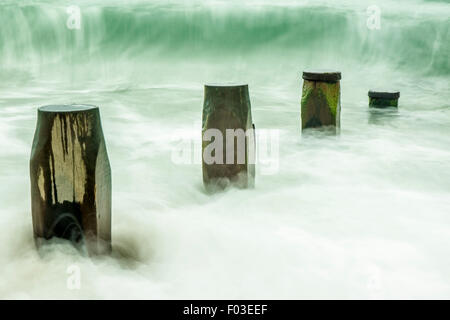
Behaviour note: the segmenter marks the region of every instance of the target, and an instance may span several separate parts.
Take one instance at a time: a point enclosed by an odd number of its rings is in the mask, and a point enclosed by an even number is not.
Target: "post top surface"
[[[40,107],[37,109],[41,112],[57,113],[74,112],[80,112],[98,109],[98,107],[93,105],[81,104],[73,104],[69,105],[49,105]]]
[[[339,71],[328,69],[308,69],[303,71],[303,73],[302,78],[306,80],[319,81],[339,81],[341,78],[341,72]]]
[[[382,90],[384,91],[377,91],[371,90],[368,92],[368,96],[372,98],[391,99],[398,99],[400,96],[400,92],[398,91],[388,91]]]
[[[212,88],[216,87],[225,88],[230,88],[245,87],[249,85],[245,83],[225,82],[224,82],[222,83],[209,83],[205,84],[205,87],[209,87]]]

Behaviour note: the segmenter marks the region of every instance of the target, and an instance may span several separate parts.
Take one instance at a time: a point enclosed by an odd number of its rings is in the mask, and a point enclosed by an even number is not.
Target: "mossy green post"
[[[204,99],[202,119],[202,162],[203,180],[205,188],[209,191],[214,191],[226,188],[227,186],[232,185],[242,188],[253,187],[255,178],[255,165],[254,161],[255,143],[254,127],[252,120],[251,107],[248,86],[247,84],[207,84],[204,88]],[[214,141],[205,141],[205,132],[209,129],[217,129],[221,132],[223,139],[223,162],[209,164],[205,162],[205,148]],[[246,133],[245,140],[245,162],[239,164],[237,160],[239,143],[236,137],[234,139],[234,162],[230,164],[226,160],[227,156],[226,151],[226,129],[241,129]]]
[[[340,128],[340,111],[341,107],[340,102],[340,85],[341,73],[336,71],[322,70],[307,70],[303,72],[303,84],[301,104],[301,120],[302,130],[310,128],[314,128],[326,126],[332,126],[336,128]]]
[[[370,91],[368,92],[369,100],[369,107],[377,108],[398,107],[398,100],[400,96],[400,92],[396,91]]]
[[[73,242],[77,247],[86,248],[89,254],[102,254],[111,252],[111,172],[100,120],[99,107],[87,105],[63,105],[61,106],[46,106],[38,109],[38,119],[31,153],[30,166],[32,213],[34,237],[38,246],[42,243],[42,239],[48,239],[55,237],[67,239]]]

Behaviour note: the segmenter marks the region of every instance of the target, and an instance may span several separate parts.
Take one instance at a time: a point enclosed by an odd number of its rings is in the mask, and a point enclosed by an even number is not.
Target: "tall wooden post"
[[[38,119],[32,149],[30,163],[32,214],[34,235],[37,245],[41,243],[40,239],[49,239],[53,237],[58,237],[67,239],[78,245],[85,244],[89,254],[99,254],[111,252],[111,171],[101,125],[99,107],[87,105],[62,105],[60,106],[46,106],[38,108]]]
[[[400,96],[400,92],[396,91],[370,91],[368,92],[369,100],[369,107],[379,108],[394,107],[398,107],[398,100]]]
[[[242,188],[253,187],[255,176],[255,135],[252,119],[248,85],[244,84],[237,85],[205,85],[202,124],[202,158],[203,180],[205,186],[208,191],[226,188],[230,184]]]
[[[325,126],[333,126],[336,128],[340,128],[340,111],[341,107],[340,102],[340,85],[341,73],[336,71],[320,70],[308,70],[303,72],[303,84],[301,104],[301,120],[302,130],[309,128],[313,128]]]

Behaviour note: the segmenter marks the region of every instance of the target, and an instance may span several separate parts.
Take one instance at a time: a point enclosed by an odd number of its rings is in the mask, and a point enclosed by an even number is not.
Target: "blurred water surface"
[[[4,1],[0,2],[0,223],[0,298],[450,298],[450,64],[449,4],[444,1],[377,1],[381,14],[381,29],[372,31],[366,26],[368,1],[180,1]],[[30,205],[28,164],[38,105],[80,102],[99,105],[113,174],[113,256],[91,259],[79,255],[71,246],[56,240],[38,254],[33,245]],[[177,131],[199,139],[204,82],[239,81],[249,83],[255,128],[280,130],[278,173],[264,176],[258,168],[255,190],[231,190],[211,196],[203,191],[200,164],[177,165],[171,160]],[[342,72],[342,129],[339,137],[300,134],[301,70],[308,68],[335,68]],[[398,111],[368,111],[367,90],[382,87],[402,91]],[[82,277],[81,290],[67,290],[67,266],[79,265]],[[79,5],[82,19],[79,31],[66,28],[68,5]]]

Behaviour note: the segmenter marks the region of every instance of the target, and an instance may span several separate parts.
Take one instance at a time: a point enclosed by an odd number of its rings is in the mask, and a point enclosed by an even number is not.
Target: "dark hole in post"
[[[76,203],[72,203],[68,201],[64,201],[61,205],[61,203],[54,205],[50,208],[47,221],[48,231],[45,238],[49,239],[55,237],[65,239],[77,246],[81,246],[84,241],[81,219],[81,213],[79,205]]]

